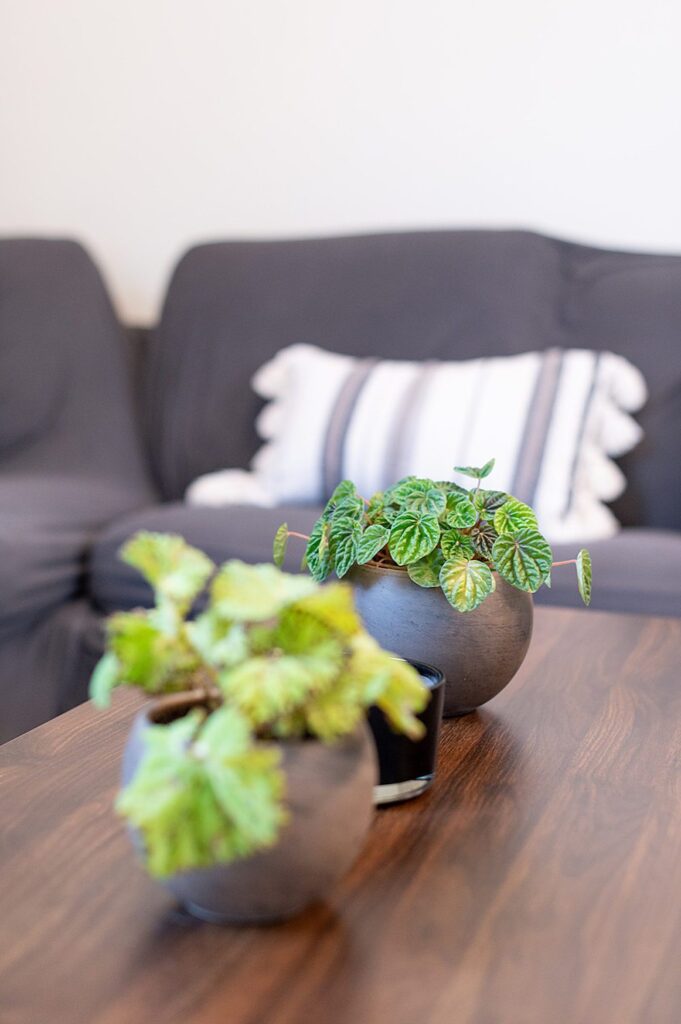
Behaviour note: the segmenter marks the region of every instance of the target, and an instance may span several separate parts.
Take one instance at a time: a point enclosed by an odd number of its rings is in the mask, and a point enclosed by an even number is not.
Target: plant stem
[[[310,539],[309,535],[307,535],[294,531],[288,531],[288,537],[294,537],[305,540],[305,541],[309,541]]]
[[[555,567],[573,564],[576,564],[576,559],[568,559],[570,560],[558,561],[552,563],[552,568]]]

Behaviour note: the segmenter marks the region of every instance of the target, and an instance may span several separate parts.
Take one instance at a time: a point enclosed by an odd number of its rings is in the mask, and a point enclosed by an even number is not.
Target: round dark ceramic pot
[[[354,567],[348,577],[354,589],[356,607],[369,633],[385,648],[406,659],[434,665],[446,676],[444,716],[451,717],[468,713],[492,699],[510,682],[524,660],[532,634],[533,604],[531,595],[512,587],[496,574],[496,590],[474,611],[462,613],[453,608],[439,588],[422,588],[412,582],[405,569],[366,565]]]
[[[365,723],[356,732],[328,745],[313,739],[279,742],[286,781],[286,800],[290,818],[274,847],[228,864],[180,873],[162,882],[194,916],[216,923],[263,923],[289,918],[323,897],[338,878],[352,865],[363,843],[373,816],[373,791],[377,778],[376,754],[369,728]],[[144,752],[144,735],[151,724],[168,723],[201,703],[189,693],[159,699],[136,715],[123,756],[122,781],[124,785],[132,779]],[[132,834],[136,847],[142,848],[139,834]]]

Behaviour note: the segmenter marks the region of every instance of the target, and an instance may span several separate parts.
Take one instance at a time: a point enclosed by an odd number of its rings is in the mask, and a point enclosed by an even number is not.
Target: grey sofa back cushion
[[[295,342],[309,342],[337,352],[399,358],[457,358],[514,353],[553,346],[607,348],[627,356],[644,371],[652,396],[642,419],[647,435],[645,443],[625,461],[631,487],[617,511],[626,523],[677,527],[681,525],[681,460],[676,459],[681,422],[681,258],[606,252],[519,231],[442,231],[292,241],[216,243],[191,249],[181,260],[172,278],[159,328],[150,344],[146,390],[153,461],[165,497],[178,499],[191,479],[216,468],[245,467],[259,444],[253,424],[260,405],[249,385],[253,371],[280,348]],[[665,496],[651,494],[653,479]]]
[[[125,354],[125,338],[96,267],[84,249],[73,241],[36,239],[0,239],[0,475],[72,477],[83,482],[83,503],[88,504],[87,489],[94,489],[99,480],[122,491],[110,513],[132,507],[153,495],[140,426],[134,414],[130,373]]]

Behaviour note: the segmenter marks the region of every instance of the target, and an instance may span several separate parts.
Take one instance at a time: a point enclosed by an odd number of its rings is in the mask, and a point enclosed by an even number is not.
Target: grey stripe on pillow
[[[554,348],[545,351],[537,376],[532,399],[529,405],[510,492],[520,500],[530,505],[534,503],[547,437],[553,414],[555,401],[558,390],[564,354],[562,349]]]
[[[577,468],[582,448],[586,426],[597,385],[602,353],[597,351],[593,354],[593,366],[590,386],[584,404],[575,443],[574,453],[570,473],[568,493],[563,515],[567,515],[570,511],[573,503],[577,473]]]
[[[378,360],[374,358],[369,358],[358,361],[346,378],[339,391],[330,414],[324,444],[322,469],[324,500],[328,501],[338,483],[343,479],[345,443],[350,422],[361,392]]]
[[[426,394],[428,382],[438,361],[428,360],[419,366],[409,385],[405,390],[394,417],[394,428],[389,439],[383,474],[383,489],[387,488],[406,475],[405,463],[408,465],[412,447],[410,441]]]

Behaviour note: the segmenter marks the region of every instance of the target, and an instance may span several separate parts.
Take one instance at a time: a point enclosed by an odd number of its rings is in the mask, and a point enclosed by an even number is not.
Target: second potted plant
[[[470,490],[451,482],[408,477],[366,501],[350,480],[340,483],[308,536],[294,533],[283,523],[274,540],[274,560],[281,565],[290,535],[306,540],[304,563],[314,579],[322,581],[335,572],[339,579],[347,575],[355,587],[356,605],[370,633],[384,646],[397,650],[403,657],[436,665],[446,675],[445,716],[465,714],[491,699],[510,681],[522,663],[530,643],[533,617],[532,593],[550,583],[553,566],[575,564],[578,589],[586,605],[591,601],[591,560],[585,548],[568,562],[554,563],[551,548],[541,533],[533,510],[507,493],[482,487],[495,465],[493,459],[482,467],[455,467],[458,472],[474,480]]]
[[[361,627],[347,583],[320,587],[311,578],[286,575],[271,565],[250,566],[234,560],[217,569],[206,555],[172,535],[140,533],[125,545],[121,556],[143,574],[155,590],[155,607],[113,614],[107,623],[107,648],[93,675],[90,692],[97,705],[107,706],[112,690],[121,685],[136,686],[155,699],[135,719],[124,756],[123,787],[117,801],[150,874],[163,882],[195,915],[212,921],[259,922],[288,917],[322,896],[356,857],[371,819],[376,769],[374,746],[365,720],[369,706],[378,706],[394,728],[418,739],[423,727],[416,717],[429,697],[417,674],[408,664],[384,652]],[[207,602],[194,619],[189,612],[210,581]]]

